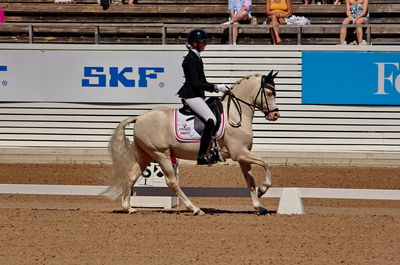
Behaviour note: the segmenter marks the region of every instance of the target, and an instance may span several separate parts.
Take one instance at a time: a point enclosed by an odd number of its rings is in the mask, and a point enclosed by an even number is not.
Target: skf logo
[[[374,63],[377,65],[378,69],[378,84],[377,91],[373,94],[390,94],[386,92],[389,91],[394,88],[396,89],[399,94],[400,92],[400,72],[399,63]],[[385,80],[387,81],[389,82],[385,82]]]
[[[158,79],[158,73],[164,73],[164,67],[137,67],[137,73],[138,79],[136,80],[132,78],[134,75],[134,67],[125,67],[121,69],[118,67],[109,67],[106,74],[105,67],[84,67],[84,79],[82,79],[82,87],[118,87],[121,85],[124,87],[148,87],[148,79]],[[163,82],[159,82],[159,86],[162,87],[165,85]]]
[[[8,67],[3,65],[0,65],[0,72],[6,72],[8,69]],[[7,80],[2,80],[1,83],[2,86],[7,86],[8,83]]]

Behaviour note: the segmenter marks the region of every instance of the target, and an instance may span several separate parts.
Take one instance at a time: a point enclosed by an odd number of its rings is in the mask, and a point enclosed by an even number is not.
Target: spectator
[[[266,10],[267,20],[268,24],[275,25],[281,24],[282,25],[286,24],[285,18],[290,16],[292,13],[292,5],[291,0],[266,0]],[[282,41],[279,35],[279,28],[277,27],[272,27],[270,31],[273,44],[278,44],[282,43]]]
[[[252,23],[251,8],[252,4],[252,0],[229,0],[228,3],[228,12],[230,15],[229,21],[223,24],[231,24],[248,23]],[[233,27],[232,30],[232,39],[233,45],[236,45],[237,41],[238,33],[238,27]]]
[[[5,17],[2,7],[0,7],[0,23],[5,23],[6,21],[5,22]]]
[[[332,0],[304,0],[304,5],[308,5],[309,3],[312,4],[312,3],[319,4],[333,4],[334,1]],[[340,1],[342,0],[336,0],[336,2]]]
[[[342,1],[343,0],[335,0],[334,5],[341,5]]]
[[[368,0],[346,0],[346,13],[347,17],[343,20],[342,24],[346,25],[350,23],[356,25],[367,24],[369,23]],[[363,27],[356,27],[356,33],[357,41],[359,45],[365,45],[367,44],[365,40],[363,40]],[[347,44],[346,39],[347,31],[347,27],[342,27],[340,33],[340,44],[345,45]]]

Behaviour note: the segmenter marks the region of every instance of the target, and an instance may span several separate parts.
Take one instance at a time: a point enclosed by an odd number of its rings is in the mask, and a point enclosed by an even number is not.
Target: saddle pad
[[[181,113],[180,113],[178,109],[174,109],[174,127],[175,135],[177,140],[183,142],[199,142],[202,136],[198,134],[195,129],[193,116],[191,115],[185,115]],[[221,138],[223,136],[225,128],[225,120],[223,112],[221,115],[221,124],[217,131],[216,136],[217,140]]]

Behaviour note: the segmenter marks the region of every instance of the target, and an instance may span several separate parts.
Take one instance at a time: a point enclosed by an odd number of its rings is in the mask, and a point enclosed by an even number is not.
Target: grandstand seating
[[[160,44],[164,35],[167,44],[179,44],[184,43],[187,32],[198,24],[204,24],[205,28],[210,34],[212,43],[227,43],[227,29],[219,25],[227,20],[227,0],[137,0],[136,5],[115,4],[105,11],[97,4],[97,0],[75,0],[75,4],[54,4],[52,0],[2,0],[1,5],[5,11],[7,23],[0,26],[0,42],[29,42],[29,30],[33,31],[34,38],[30,41],[37,43],[47,42],[78,43],[93,43],[97,40],[102,43]],[[345,6],[323,5],[302,5],[300,0],[294,0],[293,14],[299,16],[306,16],[311,22],[312,26],[301,28],[282,28],[282,36],[286,44],[333,44],[338,43],[340,25],[345,13]],[[370,0],[371,32],[371,44],[400,44],[400,0]],[[269,29],[264,27],[246,27],[242,27],[239,39],[242,44],[270,44]],[[253,0],[253,13],[258,19],[258,24],[262,24],[265,19],[265,0]],[[29,28],[25,23],[34,23],[34,28]],[[36,23],[52,23],[40,26]],[[175,23],[182,26],[168,26]],[[97,29],[92,24],[100,25]]]

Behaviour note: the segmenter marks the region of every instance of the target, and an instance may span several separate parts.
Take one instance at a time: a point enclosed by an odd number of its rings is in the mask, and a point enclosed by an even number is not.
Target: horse
[[[113,166],[109,185],[102,195],[114,200],[121,198],[123,211],[130,213],[138,212],[130,204],[130,197],[134,184],[150,162],[155,160],[164,172],[166,184],[173,190],[188,210],[192,211],[193,215],[204,215],[204,212],[189,199],[179,186],[171,158],[177,158],[189,160],[196,160],[199,147],[199,143],[184,143],[177,140],[174,133],[173,118],[173,108],[159,107],[151,110],[142,115],[130,117],[122,121],[116,128],[110,140],[109,147],[111,153]],[[224,134],[217,142],[220,157],[223,161],[228,158],[238,162],[249,190],[254,208],[260,214],[264,214],[268,211],[262,206],[259,199],[271,186],[271,169],[266,159],[259,156],[251,151],[253,141],[252,122],[256,109],[261,110],[268,121],[276,121],[280,116],[275,100],[276,91],[274,79],[278,73],[271,71],[267,76],[258,74],[247,76],[236,82],[221,98],[224,114],[227,121]],[[262,185],[257,188],[251,172],[251,165],[258,165],[264,168],[264,179]],[[126,138],[125,129],[130,123],[135,123],[133,141],[131,142]]]

